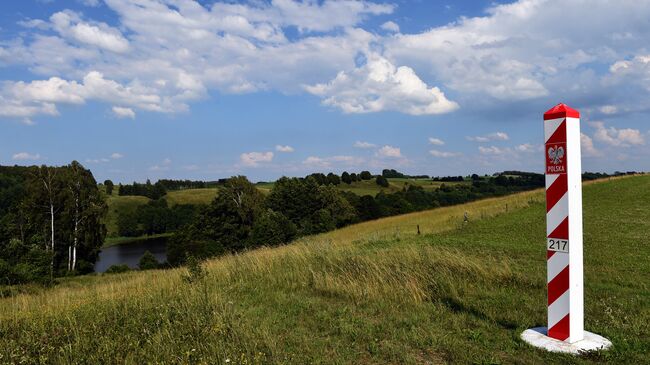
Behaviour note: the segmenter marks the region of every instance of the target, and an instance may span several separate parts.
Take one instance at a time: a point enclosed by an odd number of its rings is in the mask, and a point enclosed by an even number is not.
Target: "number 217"
[[[548,238],[547,245],[547,249],[551,251],[569,252],[569,241],[567,240]]]

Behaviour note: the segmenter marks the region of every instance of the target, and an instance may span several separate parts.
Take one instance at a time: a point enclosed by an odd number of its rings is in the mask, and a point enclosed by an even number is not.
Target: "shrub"
[[[108,274],[114,274],[127,272],[131,270],[129,266],[125,264],[122,264],[118,265],[113,265],[108,268],[105,273]]]
[[[286,217],[281,213],[269,209],[260,216],[254,223],[251,234],[251,244],[255,246],[260,245],[266,245],[271,246],[289,242],[297,235],[297,227]]]
[[[160,264],[153,254],[149,251],[146,251],[140,259],[138,265],[140,270],[148,270],[155,269],[159,268]]]

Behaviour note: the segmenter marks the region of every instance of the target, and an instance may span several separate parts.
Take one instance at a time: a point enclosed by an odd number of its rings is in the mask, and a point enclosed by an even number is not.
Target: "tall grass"
[[[650,231],[650,177],[639,177],[585,187],[586,307],[587,328],[605,335],[614,340],[614,350],[579,358],[542,352],[524,345],[517,337],[523,329],[545,323],[544,207],[541,190],[365,223],[317,236],[307,237],[287,246],[260,249],[204,262],[201,274],[189,281],[186,268],[67,279],[58,288],[0,299],[0,362],[11,363],[301,363],[575,363],[595,361],[638,363],[644,360],[648,345],[649,295],[648,246],[637,242]],[[607,213],[616,216],[621,230],[606,229]],[[615,263],[606,249],[614,241],[621,247]],[[421,225],[422,236],[414,235],[416,223]],[[470,220],[464,224],[463,213],[468,212]]]

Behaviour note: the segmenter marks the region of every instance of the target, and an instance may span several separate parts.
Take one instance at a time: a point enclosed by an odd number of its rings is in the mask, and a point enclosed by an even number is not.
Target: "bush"
[[[382,187],[387,187],[389,186],[389,182],[388,181],[384,176],[378,176],[376,179],[376,184]]]
[[[272,210],[268,210],[261,215],[254,223],[251,234],[251,244],[254,246],[264,245],[271,246],[286,243],[292,240],[297,235],[297,229],[295,225],[281,213]]]
[[[138,265],[140,270],[148,270],[155,269],[159,268],[160,264],[153,254],[149,251],[146,251],[140,259]]]
[[[129,266],[125,264],[122,264],[118,265],[113,265],[108,268],[105,273],[108,274],[114,274],[127,272],[131,270]]]

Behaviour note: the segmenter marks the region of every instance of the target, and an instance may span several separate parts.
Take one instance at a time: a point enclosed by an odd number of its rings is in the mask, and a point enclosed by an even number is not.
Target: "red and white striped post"
[[[559,104],[544,113],[546,201],[547,293],[548,328],[540,327],[527,330],[522,333],[522,339],[535,346],[544,348],[550,351],[565,352],[577,354],[581,351],[607,348],[611,346],[610,341],[598,335],[584,331],[583,253],[582,188],[580,116],[579,112],[563,104]]]
[[[563,104],[559,104],[544,114],[545,152],[547,244],[548,333],[548,337],[572,343],[582,340],[584,335],[583,298],[583,254],[581,161],[579,112]]]

